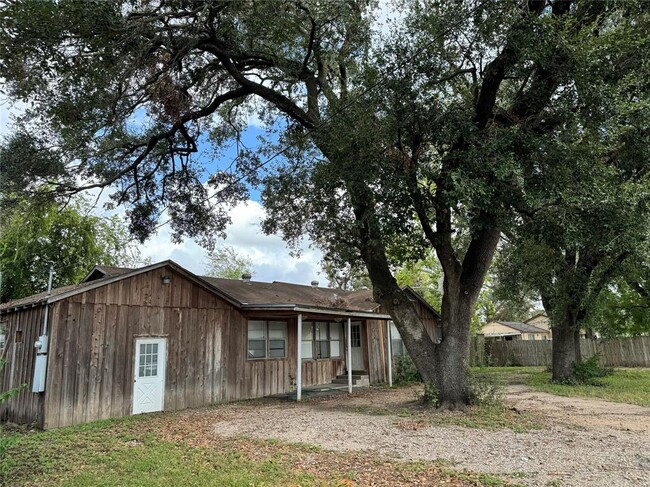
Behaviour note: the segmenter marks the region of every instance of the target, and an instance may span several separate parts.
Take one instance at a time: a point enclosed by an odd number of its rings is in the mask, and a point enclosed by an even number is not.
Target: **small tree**
[[[141,261],[139,250],[133,245],[123,223],[117,217],[107,218],[89,214],[90,208],[86,200],[78,196],[63,207],[55,201],[38,201],[34,203],[28,200],[14,201],[12,210],[3,210],[0,240],[0,268],[2,280],[0,284],[0,303],[44,291],[47,287],[49,268],[53,268],[55,272],[53,282],[54,287],[78,283],[92,267],[98,264],[113,265],[133,265]]]
[[[249,257],[237,252],[235,248],[231,246],[222,246],[214,249],[208,253],[208,259],[205,268],[205,272],[207,276],[229,279],[240,279],[245,272],[253,276],[253,262]]]

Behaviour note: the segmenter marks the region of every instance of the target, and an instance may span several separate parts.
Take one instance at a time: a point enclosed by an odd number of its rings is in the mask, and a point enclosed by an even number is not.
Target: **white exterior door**
[[[163,411],[164,406],[166,350],[166,338],[144,338],[136,339],[134,369],[135,367],[133,397],[133,414]]]
[[[364,354],[362,346],[361,323],[359,322],[353,322],[351,325],[351,358],[352,370],[359,371],[365,370],[364,361]]]

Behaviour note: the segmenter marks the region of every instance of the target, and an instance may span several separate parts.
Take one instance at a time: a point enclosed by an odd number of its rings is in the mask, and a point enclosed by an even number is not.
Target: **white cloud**
[[[217,245],[228,245],[233,247],[237,252],[250,258],[253,262],[254,279],[261,281],[282,281],[308,285],[314,279],[320,280],[322,286],[327,284],[325,278],[319,275],[321,272],[320,263],[322,256],[321,250],[310,248],[310,241],[305,238],[300,247],[300,255],[297,257],[290,255],[291,251],[281,237],[274,235],[266,235],[262,232],[260,224],[265,215],[265,210],[259,202],[249,200],[238,205],[231,210],[232,223],[226,228],[227,239],[217,242]],[[207,252],[193,240],[187,239],[181,243],[172,243],[171,238],[171,230],[169,225],[164,225],[147,241],[139,246],[143,257],[149,257],[153,263],[170,259],[194,273],[200,275],[204,273],[207,259]],[[105,191],[97,198],[99,191],[87,192],[87,196],[98,201],[93,213],[104,215],[115,215],[124,216],[124,208],[118,208],[109,212],[103,209],[103,205],[107,200],[109,191]],[[163,214],[163,221],[168,217]]]

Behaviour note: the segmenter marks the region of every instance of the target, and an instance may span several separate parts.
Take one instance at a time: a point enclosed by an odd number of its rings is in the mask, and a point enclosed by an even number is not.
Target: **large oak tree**
[[[574,82],[573,53],[602,29],[616,29],[618,20],[632,13],[625,2],[597,2],[560,0],[437,2],[408,2],[408,18],[393,40],[373,45],[368,1],[356,0],[321,2],[293,0],[271,1],[104,1],[100,2],[9,0],[0,12],[0,68],[7,80],[10,96],[33,102],[23,121],[35,136],[54,143],[92,186],[115,186],[114,202],[129,205],[133,231],[144,239],[152,231],[163,208],[170,214],[177,237],[215,235],[227,224],[227,205],[246,197],[246,182],[265,185],[264,199],[269,211],[266,230],[282,232],[290,242],[306,232],[333,255],[365,262],[378,302],[391,314],[424,380],[437,384],[443,408],[463,407],[469,400],[465,372],[472,311],[502,231],[513,222],[513,207],[522,196],[521,181],[538,153],[537,138],[561,127],[563,117],[555,102]],[[419,246],[435,249],[444,271],[443,341],[434,345],[411,304],[395,282],[388,253],[405,257]],[[231,171],[215,171],[206,187],[195,155],[202,143],[210,142],[217,148],[240,135],[252,110],[256,111],[278,138],[269,139],[268,154],[242,150]],[[283,150],[271,151],[277,142]]]

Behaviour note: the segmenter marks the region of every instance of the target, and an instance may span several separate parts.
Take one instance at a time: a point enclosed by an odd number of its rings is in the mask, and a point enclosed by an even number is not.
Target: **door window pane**
[[[354,347],[361,347],[361,340],[360,325],[358,325],[352,324],[351,329],[351,346]]]
[[[153,377],[157,376],[158,366],[158,343],[141,343],[139,348],[140,354],[139,353],[138,376],[141,377]]]

